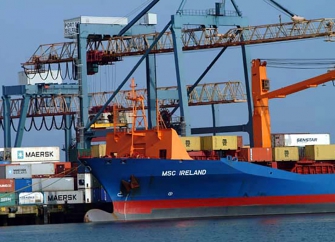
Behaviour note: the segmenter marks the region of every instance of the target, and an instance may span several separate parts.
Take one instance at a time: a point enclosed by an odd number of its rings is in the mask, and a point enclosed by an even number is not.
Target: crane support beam
[[[266,62],[262,62],[258,59],[252,61],[252,92],[254,108],[253,119],[254,147],[271,147],[271,125],[269,109],[269,99],[286,97],[286,96],[306,89],[311,87],[315,87],[326,82],[330,81],[335,79],[335,70],[330,71],[324,74],[299,82],[279,89],[274,91],[270,91],[270,82],[267,77],[266,70]]]
[[[6,94],[11,93],[11,95],[30,95],[27,111],[27,117],[40,117],[47,116],[70,115],[76,115],[79,111],[79,100],[78,93],[75,92],[71,94],[61,94],[56,90],[51,94],[39,93],[42,95],[36,95],[36,93],[28,92],[13,92],[11,88],[9,87],[3,89]],[[198,85],[189,95],[188,100],[188,106],[206,105],[229,103],[235,103],[246,102],[246,97],[242,83],[237,81],[229,81],[231,82],[211,83]],[[157,92],[159,103],[161,108],[170,108],[179,106],[179,102],[176,85],[171,87],[161,87],[157,88]],[[125,97],[129,96],[130,90],[120,90],[113,99],[111,105],[116,104],[119,106],[120,111],[132,109],[131,102]],[[100,107],[112,96],[114,92],[89,93],[90,98],[89,109],[91,110],[96,107]],[[10,99],[8,107],[10,111],[9,117],[13,119],[18,118],[23,112],[22,108],[23,98]],[[147,89],[139,89],[135,91],[143,97],[147,98]],[[0,120],[3,120],[4,103],[0,101]],[[146,99],[144,101],[146,108],[148,105]],[[25,90],[25,88],[20,86],[19,90]],[[191,86],[187,86],[187,90],[191,88]],[[10,95],[5,96],[10,97]]]
[[[268,98],[268,99],[277,98],[281,98],[286,97],[286,96],[306,89],[316,87],[319,85],[329,81],[335,80],[335,70],[331,70],[324,74],[308,79],[304,81],[287,86],[264,94],[259,97],[259,99]]]
[[[188,51],[213,48],[222,48],[228,46],[234,46],[260,44],[275,42],[305,39],[323,37],[330,39],[335,35],[335,18],[323,18],[321,19],[306,20],[299,22],[293,22],[235,28],[230,29],[225,33],[220,33],[218,28],[205,28],[183,29],[182,34],[183,51]],[[87,48],[88,53],[97,53],[95,58],[86,60],[89,62],[94,62],[101,65],[110,63],[121,57],[143,55],[149,48],[149,39],[156,39],[160,33],[153,33],[149,34],[141,34],[126,36],[112,37],[105,40],[100,40],[88,39]],[[22,64],[24,68],[34,70],[44,64],[49,64],[67,62],[72,62],[77,58],[76,53],[77,44],[74,42],[61,43],[45,45],[41,45],[38,49],[28,61]],[[169,31],[164,33],[150,53],[164,53],[173,52],[174,48],[173,42],[172,33]]]

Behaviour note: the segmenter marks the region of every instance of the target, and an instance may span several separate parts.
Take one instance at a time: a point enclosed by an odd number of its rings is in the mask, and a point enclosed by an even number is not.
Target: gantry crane
[[[278,98],[284,98],[288,95],[313,87],[317,87],[319,85],[324,83],[335,79],[335,70],[331,70],[326,73],[291,85],[272,91],[270,91],[270,82],[267,77],[266,70],[266,61],[262,61],[258,59],[252,61],[252,91],[254,110],[253,119],[254,141],[254,147],[271,147],[271,126],[269,108],[269,99]]]
[[[121,31],[115,31],[107,26],[87,25],[79,25],[79,33],[77,42],[54,44],[41,46],[23,66],[29,71],[38,72],[44,69],[46,65],[64,63],[75,63],[76,67],[80,67],[78,79],[82,88],[80,92],[82,120],[85,126],[83,130],[88,130],[102,112],[107,107],[142,61],[146,58],[147,68],[147,82],[149,106],[148,114],[149,120],[155,120],[155,117],[150,119],[150,113],[155,112],[155,108],[152,104],[156,102],[157,97],[155,93],[156,88],[155,69],[153,62],[152,54],[159,53],[174,52],[175,57],[179,99],[179,105],[181,109],[181,114],[187,117],[188,93],[193,90],[229,46],[242,46],[249,115],[249,120],[247,124],[227,127],[208,127],[192,129],[192,134],[207,133],[215,133],[231,131],[248,131],[252,138],[252,102],[248,78],[250,69],[248,68],[249,58],[244,45],[322,37],[331,38],[334,34],[334,19],[321,19],[297,21],[290,23],[283,23],[268,25],[248,27],[242,27],[248,25],[238,9],[236,4],[232,1],[236,11],[232,12],[226,11],[223,4],[216,4],[216,8],[200,16],[195,16],[182,9],[178,11],[160,33],[148,33],[146,28],[145,34],[127,30],[124,36],[117,35]],[[93,70],[90,66],[111,64],[116,61],[120,61],[125,56],[132,56],[134,55],[142,55],[142,57],[120,85],[101,108],[96,117],[85,123],[88,118],[88,105],[86,81],[86,74]],[[205,49],[209,48],[222,48],[219,53],[193,85],[187,91],[181,71],[180,61],[182,56],[182,51]],[[231,26],[237,26],[225,33],[220,33],[217,28],[222,25]],[[199,27],[191,28],[185,23],[198,25]],[[172,31],[167,31],[169,27]]]

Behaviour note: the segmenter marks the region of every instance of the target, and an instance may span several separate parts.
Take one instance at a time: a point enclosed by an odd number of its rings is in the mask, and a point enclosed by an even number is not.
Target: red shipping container
[[[251,162],[268,162],[272,161],[272,148],[265,148],[259,147],[256,147],[252,148],[242,148],[239,154],[239,160]]]
[[[15,190],[15,186],[14,179],[0,179],[0,191],[1,193],[10,192],[14,192]]]

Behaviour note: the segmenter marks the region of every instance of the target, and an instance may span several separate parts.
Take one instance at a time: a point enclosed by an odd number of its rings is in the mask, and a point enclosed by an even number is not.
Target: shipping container
[[[238,155],[239,159],[239,160],[251,162],[268,162],[272,161],[273,157],[272,156],[272,148],[255,147],[253,148],[242,148]]]
[[[242,136],[201,136],[201,146],[202,150],[239,150],[243,145],[243,141]]]
[[[17,193],[0,193],[0,207],[7,206],[13,206],[17,205]]]
[[[272,147],[296,146],[317,145],[330,144],[330,135],[328,134],[272,134],[271,137]]]
[[[198,136],[188,136],[186,137],[180,137],[181,140],[185,147],[187,151],[200,151],[201,149],[201,138]]]
[[[305,153],[306,159],[319,161],[322,160],[335,160],[335,145],[333,144],[331,145],[307,145],[305,148]]]
[[[298,147],[299,156],[299,160],[303,160],[306,159],[305,150],[305,146],[303,147]]]
[[[44,200],[43,198],[43,194],[40,192],[21,192],[23,193],[19,193],[19,205],[28,205],[39,204],[43,204]]]
[[[91,156],[94,157],[102,157],[106,156],[106,144],[99,144],[95,145],[92,145],[91,148]]]
[[[15,191],[15,186],[14,179],[0,179],[0,193],[13,192]]]
[[[60,157],[60,151],[59,147],[19,147],[21,148],[16,147],[14,148],[10,148],[11,154],[11,158],[9,159],[13,162],[23,162],[42,161],[42,162],[49,161],[59,161]]]
[[[29,74],[24,72],[26,71],[22,71],[18,72],[18,79],[19,85],[33,85],[41,83],[45,83],[62,84],[63,80],[62,80],[60,71],[58,70],[50,70],[48,71],[40,72],[36,74]]]
[[[31,164],[31,170],[32,176],[37,175],[51,175],[55,174],[55,165],[52,163],[41,163],[39,164]]]
[[[77,190],[79,191],[60,191],[48,192],[44,192],[44,204],[66,204],[64,203],[71,204],[78,204],[85,203],[84,196],[84,192],[81,190]]]
[[[0,165],[0,179],[5,179],[6,177],[6,165]]]
[[[298,147],[276,147],[272,149],[273,156],[273,160],[276,161],[298,161],[299,159],[299,154]]]
[[[64,177],[60,178],[33,178],[32,181],[32,190],[33,192],[38,191],[73,191],[74,189],[74,178],[72,177]]]
[[[28,179],[14,179],[15,183],[15,191],[18,192],[32,192],[32,179],[30,178]]]
[[[127,25],[128,23],[128,19],[124,17],[105,17],[85,16],[81,16],[79,17],[73,18],[65,20],[64,21],[64,38],[68,38],[75,39],[77,36],[77,24],[99,24],[120,25]]]
[[[58,177],[69,175],[73,175],[71,174],[75,173],[74,169],[72,173],[72,166],[71,162],[55,162],[54,165],[55,169],[55,173],[57,176]]]
[[[88,188],[81,190],[84,191],[85,203],[97,203],[108,202],[112,202],[111,198],[110,197],[104,189],[100,186],[100,187],[88,189]]]
[[[142,20],[141,24],[148,25],[157,25],[157,14],[153,13],[146,13],[143,17],[143,22]]]
[[[77,185],[78,189],[91,188],[96,188],[101,186],[97,179],[92,175],[94,174],[88,173],[80,173],[82,174],[77,174]]]
[[[30,178],[32,177],[31,172],[31,166],[29,165],[6,165],[6,179],[13,179]]]

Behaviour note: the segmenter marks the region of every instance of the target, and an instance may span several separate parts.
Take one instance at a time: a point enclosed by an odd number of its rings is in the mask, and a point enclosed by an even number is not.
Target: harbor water
[[[138,242],[159,241],[207,242],[232,241],[244,241],[242,242],[255,241],[259,242],[272,241],[286,242],[293,241],[319,241],[326,242],[335,240],[335,214],[319,215],[301,215],[254,217],[240,218],[226,218],[191,220],[158,221],[152,222],[128,222],[106,223],[72,224],[37,225],[27,226],[16,226],[0,227],[0,241],[31,242],[47,242],[52,241],[63,242],[67,241],[76,242],[85,242],[134,241]]]

